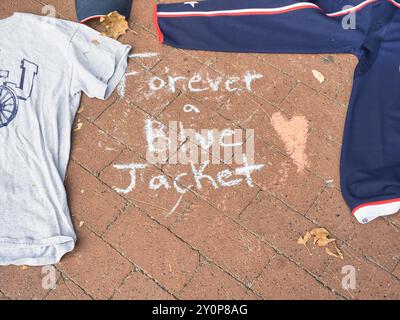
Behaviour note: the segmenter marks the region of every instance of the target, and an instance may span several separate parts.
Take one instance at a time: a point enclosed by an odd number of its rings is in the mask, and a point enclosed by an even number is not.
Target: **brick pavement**
[[[125,83],[107,102],[83,98],[76,122],[82,123],[82,129],[73,132],[72,156],[66,181],[70,204],[79,240],[75,250],[55,266],[57,287],[46,291],[42,286],[43,272],[42,268],[0,267],[0,299],[303,299],[400,299],[400,215],[396,215],[361,226],[351,215],[340,195],[338,169],[342,131],[356,58],[346,55],[281,55],[237,54],[178,50],[158,44],[152,22],[152,6],[149,1],[135,0],[129,33],[119,40],[133,45],[135,54],[152,53],[130,59]],[[255,161],[266,166],[253,174],[254,184],[252,188],[243,181],[236,186],[222,187],[202,180],[202,188],[194,188],[189,175],[180,180],[180,186],[188,192],[181,195],[172,187],[172,179],[182,172],[191,172],[188,164],[148,165],[143,174],[138,176],[136,187],[128,193],[117,192],[115,188],[124,189],[131,183],[128,171],[115,169],[114,164],[146,163],[146,138],[144,129],[146,118],[166,123],[180,120],[186,128],[198,129],[255,129]],[[53,5],[61,18],[75,20],[73,0],[5,0],[0,3],[1,19],[17,11],[41,14],[45,5]],[[320,248],[310,247],[312,255],[302,246],[296,244],[297,238],[316,226],[323,226],[333,234],[344,254],[344,261],[328,256]],[[356,286],[355,290],[342,288],[342,268],[347,265],[355,266]],[[171,187],[152,190],[147,183],[156,175],[165,175]],[[222,163],[209,165],[206,173],[215,178],[221,171],[234,169],[236,164]],[[183,105],[194,105],[200,112],[188,113],[183,111]],[[311,73],[316,69],[326,78],[321,84]],[[181,152],[185,143],[177,146],[175,153]]]

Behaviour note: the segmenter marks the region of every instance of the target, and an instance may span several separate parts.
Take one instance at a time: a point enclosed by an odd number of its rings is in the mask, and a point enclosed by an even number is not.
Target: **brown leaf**
[[[125,17],[117,12],[118,11],[114,11],[105,16],[100,18],[100,20],[101,24],[105,26],[106,30],[106,31],[102,33],[104,35],[110,37],[114,39],[118,39],[121,35],[124,35],[129,28],[128,23]]]
[[[309,233],[308,230],[304,237],[302,237],[300,236],[297,242],[298,244],[302,244],[305,245],[311,237],[310,231]]]
[[[317,246],[323,247],[332,242],[336,240],[328,238],[329,234],[329,232],[324,228],[315,228],[310,232],[314,237],[313,243],[319,245]]]
[[[82,129],[83,125],[83,124],[79,118],[76,126],[73,130],[75,132],[76,132]]]
[[[321,238],[317,240],[316,244],[320,247],[324,247],[330,243],[335,241],[336,239],[325,238]]]
[[[313,243],[320,247],[325,247],[325,251],[328,255],[343,259],[343,254],[337,246],[336,241],[336,239],[330,238],[329,237],[330,233],[324,228],[315,228],[310,231],[311,232],[306,231],[308,232],[302,237],[300,236],[297,241],[298,244],[304,245],[307,249],[310,255],[312,255],[311,251],[310,250],[307,246],[307,242],[309,241],[312,236],[314,236]],[[329,243],[333,243],[336,253],[331,250],[327,247],[326,247]]]
[[[311,237],[311,235],[307,230],[307,232],[304,237],[301,237],[301,235],[297,241],[297,243],[305,246],[308,251],[310,255],[312,255],[311,251],[309,249],[306,244],[307,244],[307,243]]]
[[[339,255],[333,252],[328,248],[326,246],[325,251],[328,255],[333,256],[337,258],[339,258]]]
[[[340,258],[343,260],[344,256],[340,249],[338,248],[336,243],[335,241],[334,245],[337,252]]]

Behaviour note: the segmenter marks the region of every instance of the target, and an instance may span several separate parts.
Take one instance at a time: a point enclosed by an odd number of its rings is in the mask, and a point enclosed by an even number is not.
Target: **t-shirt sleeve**
[[[122,44],[117,41],[102,35],[98,32],[84,25],[79,25],[71,37],[68,46],[68,53],[72,66],[71,93],[74,95],[82,91],[86,93],[89,97],[95,97],[104,100],[108,98],[114,90],[124,75],[127,67],[127,61],[131,46]]]

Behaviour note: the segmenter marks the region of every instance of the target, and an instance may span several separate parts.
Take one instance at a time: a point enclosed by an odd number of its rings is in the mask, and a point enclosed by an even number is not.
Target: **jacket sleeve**
[[[312,0],[308,2],[302,2],[294,0],[202,0],[170,4],[160,4],[155,6],[154,16],[160,42],[177,48],[216,51],[239,52],[314,53],[357,53],[365,38],[370,21],[371,11],[378,0]]]

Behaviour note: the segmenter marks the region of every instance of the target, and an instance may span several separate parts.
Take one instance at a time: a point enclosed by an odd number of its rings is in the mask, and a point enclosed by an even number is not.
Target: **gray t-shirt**
[[[91,97],[107,99],[123,76],[127,65],[127,57],[131,47],[104,36],[86,26],[68,21],[22,13],[16,13],[12,16],[0,21],[0,33],[2,38],[0,46],[0,254],[0,265],[45,265],[57,263],[64,254],[74,249],[76,238],[68,207],[67,198],[64,186],[64,180],[70,152],[70,136],[74,118],[80,102],[81,90]]]

